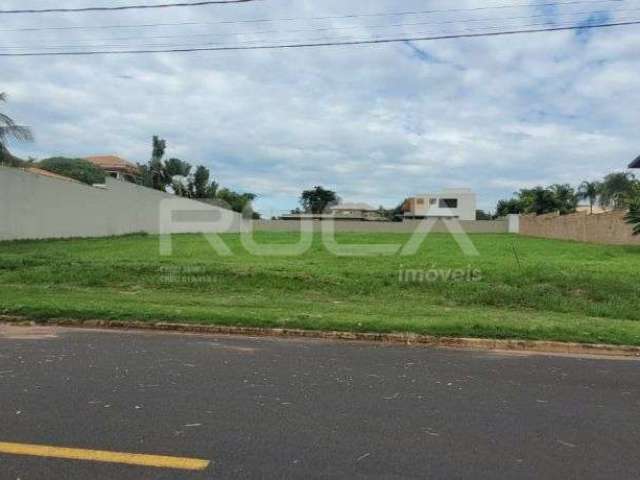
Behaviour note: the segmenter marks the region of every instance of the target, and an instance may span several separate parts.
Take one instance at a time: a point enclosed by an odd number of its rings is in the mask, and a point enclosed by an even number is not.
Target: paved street
[[[371,478],[568,479],[627,479],[640,478],[640,361],[630,360],[529,356],[355,343],[56,329],[0,329],[0,442],[210,460],[204,472],[0,453],[0,480],[198,479]]]

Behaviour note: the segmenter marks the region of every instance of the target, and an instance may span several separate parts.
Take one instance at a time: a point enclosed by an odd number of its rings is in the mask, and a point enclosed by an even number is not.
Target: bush
[[[37,164],[37,167],[47,171],[68,177],[90,185],[97,184],[101,184],[105,183],[105,172],[85,159],[58,157],[54,157],[43,160]]]

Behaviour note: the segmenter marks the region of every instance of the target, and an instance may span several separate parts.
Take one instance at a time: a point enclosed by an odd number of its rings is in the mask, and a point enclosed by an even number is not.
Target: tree
[[[143,185],[161,191],[166,191],[169,185],[176,195],[183,196],[190,196],[189,185],[189,176],[193,166],[187,162],[177,158],[171,158],[166,161],[162,161],[166,151],[166,141],[157,136],[153,136],[152,143],[152,153],[151,158],[147,165],[139,165],[140,169],[142,173]]]
[[[176,176],[188,177],[191,171],[192,167],[189,163],[176,158],[170,158],[163,166],[163,174],[165,178],[172,178]]]
[[[525,208],[519,198],[514,198],[507,200],[500,200],[497,205],[496,210],[496,217],[502,217],[506,216],[510,214],[517,214],[524,213]]]
[[[516,195],[522,209],[522,213],[533,213],[540,215],[550,213],[558,210],[558,204],[555,192],[548,188],[540,186],[530,189],[521,189]]]
[[[190,174],[192,167],[189,163],[176,158],[171,158],[162,165],[162,176],[165,180],[165,182],[169,182],[174,194],[183,197],[188,197],[192,196],[189,186],[190,184]]]
[[[487,213],[483,210],[479,209],[477,210],[476,211],[476,220],[480,220],[484,221],[488,220],[492,220],[492,216],[488,213]]]
[[[597,200],[599,195],[602,188],[602,183],[595,181],[583,181],[580,186],[578,190],[577,195],[579,199],[588,200],[590,207],[590,213],[593,214],[593,207]]]
[[[616,209],[624,209],[632,202],[638,191],[638,181],[632,173],[626,172],[616,172],[608,175],[603,179],[600,195],[600,204],[604,207],[612,207]]]
[[[167,185],[171,184],[171,180],[166,177],[164,167],[162,160],[166,150],[166,141],[157,136],[153,136],[152,141],[152,155],[147,168],[148,176],[150,183],[150,187],[157,190],[165,191]]]
[[[14,158],[9,153],[7,143],[11,139],[19,141],[29,141],[33,138],[30,129],[24,126],[17,125],[12,118],[7,115],[0,112],[0,165],[10,161],[13,163]],[[0,91],[0,103],[6,102],[7,95]]]
[[[629,207],[629,211],[625,217],[625,221],[629,224],[633,226],[633,235],[640,235],[640,199],[635,199]]]
[[[214,181],[210,181],[210,173],[209,169],[203,166],[198,166],[190,182],[190,188],[193,198],[204,199],[210,198],[215,198],[218,192],[218,183]]]
[[[227,207],[236,212],[247,214],[248,213],[251,218],[259,219],[260,215],[254,212],[252,208],[252,203],[257,197],[257,195],[250,193],[238,193],[223,187],[216,195],[215,198],[225,203]]]
[[[192,182],[192,188],[195,198],[205,198],[208,196],[210,172],[206,167],[202,166],[198,166],[194,175]]]
[[[301,205],[306,213],[319,214],[323,213],[327,208],[338,204],[340,199],[335,192],[325,189],[319,185],[310,190],[303,191],[300,200]]]
[[[567,184],[555,184],[548,188],[553,194],[555,202],[555,209],[562,215],[573,213],[575,213],[578,202],[578,197],[574,188]]]

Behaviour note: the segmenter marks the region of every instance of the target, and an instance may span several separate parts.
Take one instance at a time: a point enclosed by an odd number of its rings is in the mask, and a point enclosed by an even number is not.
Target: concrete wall
[[[410,220],[402,222],[382,222],[360,221],[338,221],[334,222],[336,232],[341,232],[402,233],[411,233],[415,231],[421,223],[421,221]],[[459,222],[466,233],[508,233],[508,221],[506,220],[486,221],[461,221]],[[254,230],[259,231],[300,231],[301,225],[299,221],[291,221],[275,220],[273,221],[262,221],[254,222]],[[444,233],[448,232],[447,228],[444,222],[438,220],[431,231],[435,233]],[[322,223],[321,221],[313,221],[315,231],[319,231]]]
[[[227,210],[109,178],[105,189],[90,186],[75,182],[47,177],[13,168],[0,167],[0,240],[108,236],[142,232],[159,233],[237,232],[246,227],[239,214]],[[163,231],[160,218],[165,218]]]
[[[624,219],[625,213],[618,211],[591,215],[584,213],[562,216],[555,214],[537,216],[533,215],[521,216],[520,221],[520,233],[524,235],[547,238],[578,241],[592,243],[622,245],[640,245],[640,236],[632,236],[632,226],[625,223]]]
[[[510,214],[506,216],[506,217],[508,224],[508,231],[509,233],[513,233],[515,234],[520,233],[520,215],[518,214]]]
[[[201,233],[240,232],[248,229],[249,225],[238,214],[221,208],[190,200],[109,178],[105,189],[62,179],[47,177],[15,168],[0,167],[0,240],[114,236],[132,233]],[[335,221],[335,232],[412,233],[419,227],[421,221],[408,221],[400,223],[382,222]],[[507,219],[495,221],[459,221],[466,233],[507,233],[509,229]],[[300,221],[257,221],[253,226],[256,231],[300,231]],[[433,227],[432,232],[447,232],[446,224],[439,220]],[[313,226],[316,231],[320,231],[320,222],[315,221]]]

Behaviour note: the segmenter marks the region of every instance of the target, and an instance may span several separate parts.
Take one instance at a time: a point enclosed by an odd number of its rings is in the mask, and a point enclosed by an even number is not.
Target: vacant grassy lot
[[[121,238],[0,243],[0,313],[26,315],[33,318],[129,319],[213,324],[384,332],[401,331],[452,336],[541,339],[640,345],[640,248],[589,245],[504,235],[472,235],[480,257],[464,257],[450,235],[430,235],[417,255],[408,257],[335,257],[326,251],[317,236],[313,249],[301,257],[258,257],[247,254],[236,234],[223,237],[235,255],[218,257],[201,235],[174,236],[174,256],[160,257],[157,236],[130,236]],[[477,282],[458,277],[424,282],[398,280],[403,269],[428,270],[469,269],[477,269],[482,277]],[[403,234],[339,234],[340,244],[405,242],[409,236]],[[294,243],[298,237],[291,233],[260,233],[257,239],[262,243]]]

